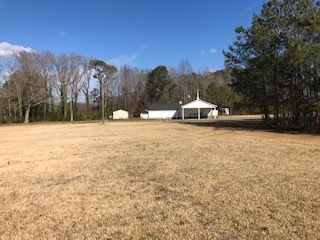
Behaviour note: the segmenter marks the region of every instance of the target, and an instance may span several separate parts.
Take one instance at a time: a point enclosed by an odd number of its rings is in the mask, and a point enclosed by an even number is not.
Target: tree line
[[[218,105],[219,109],[228,106],[233,113],[263,113],[265,121],[281,127],[307,129],[320,128],[320,2],[313,0],[268,0],[262,7],[261,13],[253,16],[251,26],[245,28],[241,26],[236,28],[237,38],[224,54],[226,69],[214,72],[206,71],[195,73],[187,60],[183,60],[175,69],[159,66],[152,70],[139,69],[128,65],[121,66],[119,69],[100,60],[73,53],[56,55],[50,52],[21,52],[11,56],[0,58],[0,122],[21,122],[59,120],[67,121],[93,119],[101,118],[101,112],[106,112],[106,116],[111,115],[114,110],[121,109],[127,110],[131,117],[136,117],[147,109],[148,105],[155,103],[186,103],[195,99],[198,89],[202,99]]]
[[[266,121],[274,121],[276,125],[283,127],[313,129],[319,127],[320,119],[320,24],[319,1],[307,0],[270,0],[264,4],[260,14],[255,14],[250,27],[246,28],[241,26],[236,28],[237,38],[225,53],[227,69],[231,72],[233,87],[243,98],[241,103],[262,113]]]
[[[102,107],[107,118],[114,110],[121,109],[127,110],[131,117],[137,117],[147,109],[148,105],[155,103],[186,103],[195,99],[197,90],[199,88],[201,98],[224,107],[233,107],[237,110],[239,97],[229,86],[231,79],[229,72],[222,70],[214,72],[205,71],[200,73],[194,72],[190,63],[186,60],[182,61],[177,68],[168,68],[164,66],[159,66],[152,70],[143,70],[127,65],[121,66],[119,69],[100,60],[93,59],[80,54],[73,53],[67,54],[54,54],[48,51],[34,51],[30,52],[20,52],[0,59],[1,72],[0,85],[0,119],[1,123],[12,122],[47,121],[66,121],[100,119]]]

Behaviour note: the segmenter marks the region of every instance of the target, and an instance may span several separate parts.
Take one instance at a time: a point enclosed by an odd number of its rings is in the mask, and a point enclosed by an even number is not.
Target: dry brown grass
[[[278,133],[188,125],[174,122],[148,121],[137,122],[108,122],[104,125],[97,123],[59,124],[40,124],[0,126],[0,239],[189,239],[320,239],[320,137],[316,135]]]

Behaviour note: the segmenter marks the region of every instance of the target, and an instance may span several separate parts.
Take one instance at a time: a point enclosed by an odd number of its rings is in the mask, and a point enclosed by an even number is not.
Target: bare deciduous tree
[[[82,89],[81,89],[84,95],[85,95],[86,107],[87,112],[90,112],[90,82],[92,78],[92,69],[90,69],[89,65],[90,59],[84,56],[81,63],[83,71],[82,76],[83,84]]]
[[[69,82],[70,98],[70,121],[74,121],[74,113],[77,113],[78,109],[77,105],[78,103],[79,93],[83,90],[87,93],[86,97],[86,101],[90,100],[89,99],[89,82],[91,78],[91,69],[89,69],[89,63],[88,58],[82,55],[75,54],[71,54],[70,57],[71,64],[72,68],[70,68],[70,71],[72,71],[71,77]],[[87,107],[89,103],[87,101]]]
[[[16,55],[17,60],[21,74],[22,81],[26,95],[26,107],[25,118],[24,122],[29,124],[29,116],[31,108],[32,107],[42,103],[47,100],[46,99],[45,78],[41,74],[37,67],[39,59],[39,54],[36,52],[22,52]]]
[[[188,60],[185,60],[181,61],[178,67],[178,76],[179,74],[178,81],[178,87],[180,94],[179,94],[182,98],[183,103],[185,103],[187,102],[192,91],[193,83],[192,79],[193,81],[192,75],[193,69],[189,61]]]
[[[91,78],[91,71],[89,67],[89,59],[84,56],[79,54],[71,53],[70,55],[62,54],[56,57],[55,66],[56,70],[57,80],[55,85],[59,96],[60,95],[63,118],[66,121],[68,113],[68,109],[67,105],[69,100],[70,121],[74,121],[74,115],[78,110],[78,101],[80,92],[84,91],[87,103],[87,110],[89,107],[89,91],[90,87],[89,82]]]
[[[43,117],[46,118],[46,115],[48,111],[51,115],[54,110],[54,95],[53,91],[55,82],[55,71],[54,67],[55,57],[51,52],[46,51],[44,52],[39,52],[38,54],[37,69],[38,67],[40,73],[44,79],[44,87],[46,91],[45,92],[47,101],[43,104]]]

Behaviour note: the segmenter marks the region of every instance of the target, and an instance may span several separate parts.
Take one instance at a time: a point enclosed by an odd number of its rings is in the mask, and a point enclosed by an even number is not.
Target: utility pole
[[[102,75],[101,84],[101,100],[102,116],[102,124],[106,123],[105,122],[105,112],[104,109],[105,111],[104,97],[105,99],[104,94],[104,80],[106,76],[105,74]]]

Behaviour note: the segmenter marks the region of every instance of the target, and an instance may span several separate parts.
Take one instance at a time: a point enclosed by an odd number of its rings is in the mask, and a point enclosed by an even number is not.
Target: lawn
[[[0,125],[0,239],[135,239],[139,240],[152,239],[320,239],[320,136],[315,134],[282,133],[247,127],[236,128],[225,125],[193,121],[187,124],[168,121],[109,121],[105,124],[97,123],[46,123],[23,125]]]

